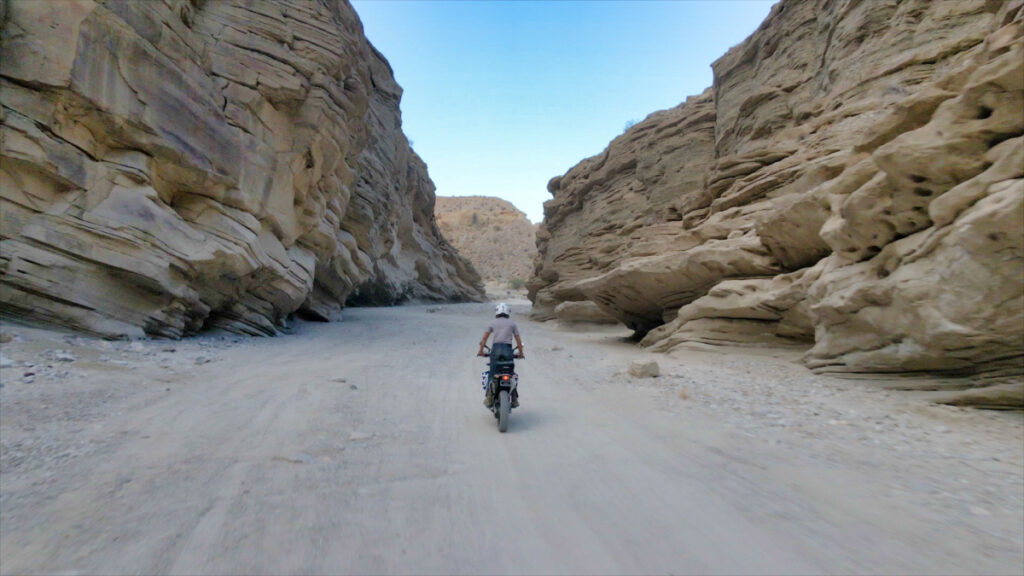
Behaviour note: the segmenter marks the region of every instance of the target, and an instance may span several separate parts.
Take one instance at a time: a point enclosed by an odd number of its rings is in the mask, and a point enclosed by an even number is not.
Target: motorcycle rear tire
[[[499,394],[499,403],[498,426],[499,431],[503,433],[507,431],[511,404],[510,396],[508,391],[502,390]]]

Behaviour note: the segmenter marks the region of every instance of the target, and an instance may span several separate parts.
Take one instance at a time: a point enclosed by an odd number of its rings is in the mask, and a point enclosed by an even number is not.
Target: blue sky
[[[402,103],[403,129],[424,161],[440,196],[486,195],[508,199],[536,223],[542,219],[542,203],[551,197],[545,187],[550,178],[564,173],[581,160],[602,151],[630,120],[639,120],[657,110],[673,107],[712,84],[711,63],[754,31],[768,14],[775,0],[649,1],[555,1],[353,0],[353,4],[363,22],[367,37],[388,59],[404,92]]]

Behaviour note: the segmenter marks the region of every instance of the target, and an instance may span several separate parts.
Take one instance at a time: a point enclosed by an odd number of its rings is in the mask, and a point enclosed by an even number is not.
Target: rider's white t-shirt
[[[493,343],[514,344],[514,336],[519,334],[516,324],[508,318],[496,317],[489,326],[487,330],[488,333],[493,333]]]

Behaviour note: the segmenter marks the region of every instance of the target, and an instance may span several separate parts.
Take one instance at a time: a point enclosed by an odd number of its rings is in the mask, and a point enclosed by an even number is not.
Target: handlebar
[[[491,348],[485,345],[483,348],[484,349],[483,353],[478,353],[477,356],[480,357],[488,357],[491,352]],[[513,349],[517,351],[513,357],[517,359],[525,359],[521,348],[517,347]]]

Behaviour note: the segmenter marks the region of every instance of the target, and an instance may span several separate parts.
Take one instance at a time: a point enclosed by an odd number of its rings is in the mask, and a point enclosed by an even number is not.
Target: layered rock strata
[[[367,42],[354,9],[343,0],[169,0],[146,2],[75,0],[8,0],[3,3],[0,85],[3,127],[0,154],[0,310],[3,314],[108,336],[183,336],[208,327],[272,335],[293,312],[321,319],[336,318],[345,303],[388,304],[412,299],[458,300],[482,298],[479,276],[441,237],[433,218],[434,189],[423,162],[413,153],[401,130],[399,87],[386,60]]]
[[[601,155],[584,161],[548,184],[552,193],[538,237],[540,253],[530,285],[537,318],[550,318],[561,302],[589,300],[645,337],[642,343],[662,351],[681,345],[789,343],[810,347],[804,359],[813,370],[840,373],[932,374],[968,377],[934,382],[937,389],[976,388],[948,400],[995,405],[1024,405],[1024,29],[1024,2],[839,1],[782,0],[752,36],[714,63],[714,86],[675,109],[655,113],[613,141]]]
[[[535,243],[536,228],[526,215],[509,202],[496,197],[476,196],[460,197],[438,197],[435,207],[435,214],[439,228],[444,236],[468,260],[487,282],[522,286],[532,274],[533,261],[537,254]]]
[[[557,305],[554,310],[554,317],[563,323],[568,324],[609,324],[613,325],[618,323],[616,318],[608,314],[598,306],[590,301],[566,301]]]

